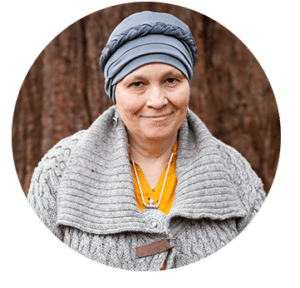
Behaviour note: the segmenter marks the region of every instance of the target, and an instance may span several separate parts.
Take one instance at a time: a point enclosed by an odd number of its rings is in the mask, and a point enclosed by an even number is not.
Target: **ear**
[[[113,89],[113,100],[114,98],[113,103],[116,110],[117,108],[117,104],[116,101],[117,103],[116,98],[117,92],[117,88],[118,84],[117,86],[118,82],[113,88],[112,91]]]

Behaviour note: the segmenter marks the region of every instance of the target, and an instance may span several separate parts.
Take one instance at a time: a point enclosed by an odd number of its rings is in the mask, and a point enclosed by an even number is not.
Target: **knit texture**
[[[28,195],[28,200],[35,211],[48,228],[61,240],[76,251],[93,260],[110,266],[129,270],[158,271],[167,259],[166,269],[177,268],[200,260],[215,252],[235,238],[250,222],[261,206],[265,198],[262,182],[251,168],[249,163],[235,150],[213,137],[198,117],[191,111],[181,127],[179,133],[176,168],[177,182],[174,203],[167,217],[164,228],[160,230],[148,226],[138,208],[134,194],[132,174],[128,157],[128,143],[126,131],[123,123],[120,118],[116,128],[113,124],[113,116],[119,117],[117,111],[112,107],[100,116],[88,130],[79,132],[61,141],[45,155],[34,172]],[[135,248],[166,238],[176,237],[177,246],[168,251],[142,258],[137,258]]]

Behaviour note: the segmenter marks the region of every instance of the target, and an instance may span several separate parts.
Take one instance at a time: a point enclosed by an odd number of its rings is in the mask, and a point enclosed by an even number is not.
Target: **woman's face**
[[[188,81],[180,71],[172,66],[165,64],[156,63],[142,66],[126,76],[123,80],[118,83],[115,90],[116,106],[123,121],[127,129],[130,138],[146,140],[161,140],[176,136],[181,125],[187,114],[190,92],[190,86]]]

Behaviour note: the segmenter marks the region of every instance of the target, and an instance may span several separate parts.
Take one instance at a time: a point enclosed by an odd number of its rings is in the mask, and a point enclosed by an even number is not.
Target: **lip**
[[[173,112],[169,112],[171,113],[167,113],[160,115],[152,115],[146,116],[148,115],[144,116],[140,116],[144,118],[157,119],[164,118],[169,116],[173,114]]]

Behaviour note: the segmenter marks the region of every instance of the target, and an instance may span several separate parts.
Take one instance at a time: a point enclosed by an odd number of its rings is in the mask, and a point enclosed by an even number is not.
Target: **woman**
[[[111,35],[101,55],[100,65],[105,77],[105,90],[115,105],[102,114],[89,128],[61,141],[45,155],[34,172],[28,196],[29,202],[42,220],[55,235],[74,250],[98,262],[114,267],[131,270],[152,271],[176,268],[195,262],[213,253],[230,242],[247,226],[263,203],[265,196],[262,183],[248,163],[237,151],[214,138],[196,115],[188,109],[192,76],[197,54],[196,46],[189,29],[182,21],[169,14],[146,11],[132,15],[119,24]]]

